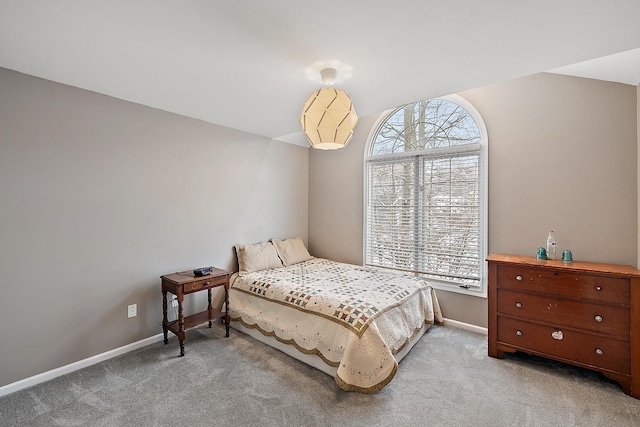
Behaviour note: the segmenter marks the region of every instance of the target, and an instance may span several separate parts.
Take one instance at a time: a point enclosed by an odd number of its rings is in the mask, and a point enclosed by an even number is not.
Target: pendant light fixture
[[[333,68],[325,68],[320,72],[323,83],[327,86],[316,91],[309,97],[303,108],[300,120],[301,125],[312,147],[316,149],[327,150],[333,150],[345,147],[351,139],[358,120],[357,115],[350,97],[344,91],[331,86],[337,77],[337,71]]]

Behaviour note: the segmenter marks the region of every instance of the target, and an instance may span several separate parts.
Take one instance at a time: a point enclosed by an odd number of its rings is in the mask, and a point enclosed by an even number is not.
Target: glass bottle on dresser
[[[547,240],[547,259],[550,260],[555,260],[556,256],[556,242],[554,237],[553,230],[552,229],[549,233]]]

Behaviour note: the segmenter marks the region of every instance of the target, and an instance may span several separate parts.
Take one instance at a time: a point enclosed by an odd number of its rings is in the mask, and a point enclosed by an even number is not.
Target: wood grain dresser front
[[[528,257],[492,254],[487,259],[489,267],[489,317],[488,322],[489,356],[501,358],[504,352],[522,351],[602,372],[606,376],[620,383],[625,393],[640,399],[640,271],[630,266],[597,263],[577,262],[565,264],[561,261],[541,261]]]

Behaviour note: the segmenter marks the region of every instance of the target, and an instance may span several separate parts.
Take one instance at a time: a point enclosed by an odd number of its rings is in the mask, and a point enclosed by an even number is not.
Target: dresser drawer
[[[590,334],[566,330],[509,318],[498,316],[497,335],[497,341],[503,343],[551,357],[557,357],[570,362],[575,362],[585,365],[610,370],[627,375],[630,374],[630,345],[629,341],[606,338]]]
[[[624,339],[630,336],[630,312],[629,308],[597,304],[565,299],[544,295],[535,295],[502,289],[498,293],[498,299],[497,303],[498,313],[511,315],[533,320],[537,320],[561,326],[569,326],[603,334],[614,335]]]
[[[497,270],[497,282],[499,288],[507,288],[517,290],[525,290],[551,294],[559,296],[586,299],[599,302],[628,305],[630,296],[629,279],[625,278],[608,277],[565,271],[536,268],[526,265],[499,265]]]
[[[224,276],[220,277],[216,277],[204,278],[200,280],[195,281],[184,284],[183,293],[185,294],[198,291],[205,289],[223,285],[227,283],[227,278]]]

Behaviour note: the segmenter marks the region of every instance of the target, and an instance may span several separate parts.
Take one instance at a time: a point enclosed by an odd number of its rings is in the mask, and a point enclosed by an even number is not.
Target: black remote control
[[[196,269],[193,272],[194,276],[204,276],[212,273],[213,267],[211,266],[207,266],[209,267],[204,267]]]

